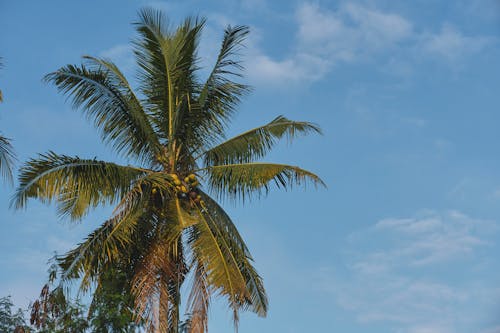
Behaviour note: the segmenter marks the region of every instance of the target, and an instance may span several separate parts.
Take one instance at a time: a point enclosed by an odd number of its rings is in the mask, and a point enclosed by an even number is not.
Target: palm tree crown
[[[266,315],[268,303],[262,280],[255,270],[250,252],[230,218],[214,198],[236,200],[268,192],[272,184],[284,188],[309,181],[315,184],[324,184],[315,174],[294,166],[259,161],[283,136],[292,139],[301,134],[321,131],[312,123],[291,121],[281,115],[264,125],[227,140],[225,132],[241,98],[248,90],[248,86],[232,81],[241,76],[241,65],[236,54],[249,29],[243,26],[227,27],[215,65],[205,80],[200,80],[197,53],[198,42],[205,20],[188,18],[175,30],[170,28],[161,12],[146,9],[139,12],[139,20],[135,25],[140,37],[133,43],[138,69],[138,85],[135,91],[117,66],[109,60],[86,56],[83,65],[68,65],[46,76],[46,80],[52,83],[92,120],[100,132],[102,139],[124,156],[137,162],[137,166],[124,165],[93,159],[84,159],[48,152],[28,161],[21,169],[14,202],[17,207],[25,207],[28,198],[37,198],[45,202],[55,202],[61,215],[78,221],[92,208],[102,204],[116,204],[113,215],[75,248],[59,259],[65,280],[79,279],[84,290],[98,285],[104,272],[111,267],[121,267],[130,272],[130,286],[135,298],[137,315],[148,323],[148,331],[177,332],[179,324],[180,286],[186,281],[191,281],[190,294],[187,301],[191,332],[205,332],[207,328],[207,312],[212,296],[221,296],[227,300],[237,322],[239,310],[251,310],[262,316]]]

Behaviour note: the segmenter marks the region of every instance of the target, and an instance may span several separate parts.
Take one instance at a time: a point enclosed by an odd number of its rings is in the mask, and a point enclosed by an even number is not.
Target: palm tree
[[[11,143],[9,139],[0,134],[0,175],[4,178],[10,181],[12,180],[12,168],[15,157]],[[3,95],[0,89],[0,102],[3,102]],[[2,59],[0,56],[0,70],[3,66]]]
[[[239,310],[250,310],[261,316],[266,316],[268,303],[262,280],[254,267],[251,255],[233,222],[215,199],[241,200],[267,193],[273,183],[280,189],[307,182],[324,184],[318,176],[299,167],[259,161],[284,136],[292,140],[300,134],[321,131],[311,123],[291,121],[281,115],[267,124],[228,139],[225,133],[241,97],[250,90],[248,86],[232,81],[241,76],[242,65],[235,57],[249,29],[243,26],[227,27],[215,65],[205,80],[199,80],[197,46],[204,23],[203,19],[187,18],[176,30],[170,29],[162,13],[151,9],[139,11],[139,20],[135,25],[140,37],[133,43],[138,69],[138,85],[135,91],[117,66],[109,60],[86,56],[83,65],[68,65],[46,76],[46,80],[71,98],[74,106],[83,110],[99,130],[103,141],[110,144],[123,156],[136,162],[137,166],[125,165],[93,159],[85,159],[48,152],[30,160],[20,169],[19,184],[14,201],[18,208],[25,207],[29,197],[46,202],[55,202],[61,215],[76,220],[83,218],[91,208],[104,204],[116,204],[113,215],[75,248],[59,259],[63,281],[79,279],[83,291],[99,284],[109,267],[124,267],[131,272],[130,287],[134,296],[137,315],[146,322],[148,331],[178,332],[180,321],[181,286],[186,280],[191,282],[187,306],[190,332],[207,332],[207,309],[214,295],[225,298],[237,324]]]

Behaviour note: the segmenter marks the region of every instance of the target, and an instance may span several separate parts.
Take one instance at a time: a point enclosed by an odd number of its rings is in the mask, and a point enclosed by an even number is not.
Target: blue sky
[[[208,20],[201,46],[202,64],[209,65],[216,54],[224,26],[228,24],[248,24],[252,31],[245,48],[246,82],[252,84],[255,91],[243,101],[231,132],[235,133],[265,123],[281,113],[293,119],[320,123],[325,135],[307,137],[277,148],[267,159],[301,166],[319,174],[328,185],[328,190],[310,188],[284,192],[273,191],[266,199],[239,206],[225,205],[250,246],[270,296],[270,312],[265,320],[248,313],[242,316],[240,332],[293,332],[500,333],[500,75],[500,2],[492,0],[444,1],[274,1],[266,0],[186,1],[49,1],[5,1],[0,4],[0,53],[6,65],[0,73],[0,85],[6,101],[0,105],[0,130],[13,140],[20,161],[47,151],[125,162],[100,143],[96,130],[52,88],[41,81],[42,76],[68,63],[79,63],[83,54],[111,57],[130,76],[134,76],[134,64],[129,41],[135,36],[132,25],[139,7],[150,6],[163,9],[175,24],[187,15],[204,15]],[[14,188],[2,183],[0,199],[0,296],[10,294],[20,307],[36,296],[46,276],[46,260],[56,251],[61,253],[71,248],[110,214],[109,206],[96,210],[76,226],[57,218],[54,207],[31,201],[26,211],[13,211],[7,207]],[[211,312],[210,328],[212,332],[231,332],[230,315],[222,302],[215,302]]]

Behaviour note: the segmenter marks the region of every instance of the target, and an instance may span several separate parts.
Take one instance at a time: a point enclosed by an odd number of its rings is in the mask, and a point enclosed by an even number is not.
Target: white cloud
[[[412,25],[404,18],[395,14],[385,13],[359,5],[349,4],[340,7],[338,11],[327,11],[316,5],[306,4],[297,9],[297,18],[299,26],[298,41],[300,46],[311,47],[313,53],[323,54],[333,61],[344,60],[348,61],[373,52],[390,48],[396,43],[410,36],[412,32]]]
[[[488,299],[485,295],[496,295],[494,288],[479,282],[460,280],[460,276],[471,273],[472,267],[493,258],[480,257],[481,249],[492,246],[493,238],[498,231],[498,224],[488,220],[473,218],[458,211],[450,211],[441,213],[433,211],[423,211],[411,217],[382,219],[370,227],[351,236],[345,259],[347,272],[326,268],[321,271],[321,283],[323,290],[332,294],[338,305],[352,312],[360,323],[382,322],[393,328],[392,332],[405,333],[464,332],[463,327],[477,324],[489,303],[492,307],[492,296]],[[484,266],[477,272],[478,276],[483,276],[491,263]]]
[[[439,33],[427,34],[422,35],[421,40],[423,51],[430,55],[442,58],[445,60],[455,62],[467,56],[475,54],[479,52],[489,45],[494,42],[493,38],[481,36],[466,36],[450,24],[445,24]]]
[[[415,28],[412,22],[398,14],[382,11],[376,8],[350,2],[340,3],[337,10],[330,10],[313,3],[304,3],[297,8],[295,15],[297,27],[293,50],[288,55],[275,59],[267,56],[265,52],[254,45],[248,66],[252,81],[269,84],[293,84],[316,81],[324,77],[339,63],[377,62],[379,69],[398,76],[407,77],[413,73],[413,64],[424,59],[433,59],[446,66],[454,69],[459,68],[467,57],[474,55],[496,42],[496,38],[485,36],[468,36],[449,24],[444,24],[439,32],[422,32]]]
[[[407,265],[427,265],[451,260],[460,259],[467,255],[472,254],[475,249],[488,244],[482,237],[486,230],[496,230],[497,226],[491,221],[473,219],[456,211],[452,211],[442,214],[431,212],[426,212],[421,216],[397,219],[392,218],[379,221],[375,226],[375,231],[384,231],[388,235],[400,240],[401,244],[395,244],[399,249],[389,248],[383,252],[383,256],[378,258],[379,261],[383,260],[387,264],[402,261]]]
[[[247,65],[251,77],[256,81],[270,83],[297,83],[308,82],[320,79],[325,75],[339,62],[350,62],[361,59],[365,59],[371,54],[386,51],[412,34],[412,24],[402,17],[395,14],[385,13],[359,5],[349,4],[341,6],[338,11],[330,11],[313,4],[305,3],[296,10],[296,19],[298,26],[294,51],[288,56],[280,60],[275,60],[266,55],[254,43]]]

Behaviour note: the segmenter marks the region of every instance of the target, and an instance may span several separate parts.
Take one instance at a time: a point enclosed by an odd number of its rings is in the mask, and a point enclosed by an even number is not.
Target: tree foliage
[[[13,304],[10,296],[5,297],[0,297],[0,332],[15,332],[20,333],[29,332],[28,328],[26,325],[23,311],[19,308],[16,312],[13,308],[14,304]]]
[[[180,322],[181,285],[190,282],[186,311],[189,315],[182,329],[192,332],[207,332],[208,307],[215,296],[225,298],[237,324],[240,310],[250,310],[263,317],[267,314],[268,302],[262,280],[254,266],[251,254],[231,219],[215,199],[239,200],[265,194],[273,188],[287,189],[293,186],[308,183],[324,185],[319,176],[298,167],[261,161],[280,139],[294,140],[301,135],[320,132],[316,125],[279,116],[267,124],[228,139],[226,133],[241,99],[250,89],[240,82],[242,65],[237,55],[249,30],[244,26],[230,26],[225,29],[219,53],[214,65],[205,80],[200,78],[198,48],[201,32],[205,24],[205,19],[188,18],[176,28],[172,27],[161,12],[151,9],[139,11],[139,20],[135,24],[138,36],[133,43],[138,70],[137,84],[134,88],[111,60],[85,56],[82,64],[65,66],[46,76],[45,80],[51,83],[93,122],[104,141],[136,166],[124,165],[93,159],[87,159],[48,152],[30,160],[21,168],[14,203],[18,208],[25,207],[29,197],[56,203],[60,214],[78,221],[93,208],[102,204],[116,204],[113,215],[75,248],[59,258],[62,283],[78,279],[82,290],[97,289],[92,302],[97,305],[105,294],[110,271],[123,268],[124,284],[132,293],[137,321],[143,321],[148,332],[179,332]]]
[[[30,323],[34,332],[43,333],[82,333],[86,332],[101,333],[131,333],[136,332],[140,325],[136,324],[133,315],[133,298],[127,285],[127,278],[123,271],[116,268],[108,271],[103,275],[101,285],[93,297],[89,309],[79,299],[73,300],[67,297],[65,289],[60,283],[60,267],[54,263],[49,270],[49,279],[42,289],[38,298],[30,306]]]

